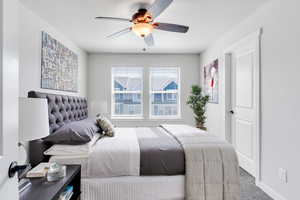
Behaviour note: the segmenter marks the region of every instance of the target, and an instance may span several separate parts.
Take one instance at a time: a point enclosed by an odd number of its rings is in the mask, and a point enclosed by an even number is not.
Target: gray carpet
[[[274,200],[271,198],[266,194],[259,188],[255,185],[255,181],[254,177],[253,177],[244,170],[240,168],[241,191],[241,200]]]

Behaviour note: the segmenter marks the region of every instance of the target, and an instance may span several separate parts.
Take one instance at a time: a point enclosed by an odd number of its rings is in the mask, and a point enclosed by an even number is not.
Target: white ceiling
[[[137,4],[141,2],[146,3],[153,3],[155,0],[38,0],[20,0],[23,4],[67,36],[83,49],[89,52],[119,52],[134,53],[141,52],[145,45],[142,39],[131,33],[127,34],[115,39],[107,39],[106,36],[110,34],[130,26],[131,24],[126,22],[104,21],[93,20],[95,16],[106,16],[130,18],[137,9]],[[148,52],[155,53],[199,53],[204,50],[207,46],[235,25],[239,23],[253,12],[268,0],[174,0],[170,7],[166,9],[164,13],[158,17],[156,21],[181,24],[190,26],[190,31],[186,34],[173,33],[155,30],[154,33],[156,46],[147,49]]]

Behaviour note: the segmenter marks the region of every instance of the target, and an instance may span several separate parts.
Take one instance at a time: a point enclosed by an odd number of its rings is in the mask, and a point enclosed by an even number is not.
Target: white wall
[[[17,150],[18,132],[18,79],[18,72],[19,68],[18,63],[18,15],[17,11],[18,7],[18,0],[0,0],[0,14],[1,12],[0,21],[0,199],[6,199],[17,200],[19,196],[17,186],[17,175],[9,179],[7,172],[8,168],[12,161],[17,160],[18,156]]]
[[[222,120],[222,113],[224,106],[224,75],[223,52],[226,47],[242,38],[246,35],[255,31],[261,27],[263,28],[262,43],[261,78],[262,128],[262,184],[266,190],[276,199],[297,200],[299,196],[300,160],[298,154],[300,151],[299,117],[300,109],[300,86],[299,82],[300,66],[299,54],[300,38],[300,14],[299,10],[300,6],[300,1],[296,0],[271,0],[257,11],[251,16],[208,48],[201,56],[201,66],[218,57],[221,59],[221,103],[218,105],[209,104],[208,109],[208,125],[209,131],[224,138],[224,124],[220,123]],[[288,170],[288,184],[280,183],[278,176],[278,168],[283,167]]]
[[[67,38],[44,20],[35,14],[30,10],[20,3],[19,4],[19,97],[27,97],[27,93],[32,90],[43,92],[58,94],[81,96],[87,96],[87,53],[80,49],[77,45]],[[78,55],[78,92],[76,93],[61,91],[45,89],[41,89],[41,43],[42,31],[46,32],[59,41]],[[26,154],[24,152],[20,147],[19,152],[19,162],[24,162]],[[27,146],[27,142],[25,145]]]
[[[83,51],[71,41],[67,38],[45,21],[28,9],[21,4],[20,3],[19,10],[19,19],[20,23],[19,27],[20,55],[20,79],[19,83],[20,87],[20,97],[26,97],[29,90],[34,90],[44,92],[60,94],[86,96],[87,91],[86,86],[86,76],[87,54]],[[41,88],[41,41],[42,31],[46,32],[59,41],[78,55],[78,60],[79,64],[78,69],[78,93],[74,93],[61,91],[42,89]]]
[[[182,120],[170,120],[167,122],[186,123],[194,125],[194,121],[192,111],[185,103],[190,90],[191,85],[195,84],[199,84],[200,73],[199,56],[195,54],[191,55],[174,55],[152,54],[91,54],[88,59],[89,64],[88,71],[88,97],[90,102],[95,101],[107,101],[110,112],[111,100],[111,67],[119,67],[117,66],[130,67],[135,66],[148,68],[149,67],[181,67],[181,94]],[[114,121],[115,124],[119,126],[155,126],[164,121],[160,120],[148,120],[149,112],[149,98],[148,94],[144,93],[144,112],[145,120],[122,120]],[[148,91],[149,84],[148,77],[144,77],[144,91]],[[93,115],[97,114],[91,111],[89,112]]]

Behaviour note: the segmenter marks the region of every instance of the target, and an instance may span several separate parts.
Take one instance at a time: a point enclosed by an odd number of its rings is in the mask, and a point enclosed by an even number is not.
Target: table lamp
[[[19,182],[19,192],[23,191],[31,185],[30,180],[23,177],[31,167],[30,163],[28,161],[28,153],[25,144],[30,141],[40,139],[49,135],[49,127],[48,110],[48,106],[47,99],[35,98],[25,98],[21,97],[23,98],[19,98],[19,141],[18,146],[23,148],[25,152],[26,156],[25,162],[23,165],[19,165],[17,162],[13,162],[11,169],[11,173],[15,173],[18,172]],[[8,175],[11,176],[13,175]]]
[[[26,152],[26,164],[28,161],[28,154],[25,147],[24,143],[29,141],[34,140],[40,139],[49,135],[49,125],[48,110],[48,106],[47,99],[37,98],[19,98],[19,146],[23,146]]]

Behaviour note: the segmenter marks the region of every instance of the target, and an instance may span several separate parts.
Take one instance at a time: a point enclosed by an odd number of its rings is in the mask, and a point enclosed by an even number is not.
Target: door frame
[[[248,41],[255,41],[255,50],[257,54],[255,61],[255,72],[254,86],[256,109],[255,119],[256,127],[254,138],[254,154],[255,170],[254,175],[257,183],[261,182],[261,151],[262,147],[261,140],[261,44],[262,28],[259,28],[258,30],[244,37],[240,40],[234,43],[224,50],[223,56],[224,55],[225,89],[225,135],[226,139],[232,144],[231,125],[231,114],[229,113],[232,108],[231,101],[232,74],[231,65],[231,52],[239,45]]]
[[[18,145],[17,147],[18,139],[18,107],[19,85],[19,62],[18,39],[18,8],[19,0],[0,0],[0,13],[1,11],[0,22],[0,95],[0,149],[0,193],[1,199],[10,199],[15,200],[19,199],[18,184],[18,180],[16,175],[13,177],[9,177],[8,171],[11,163],[18,160]]]

